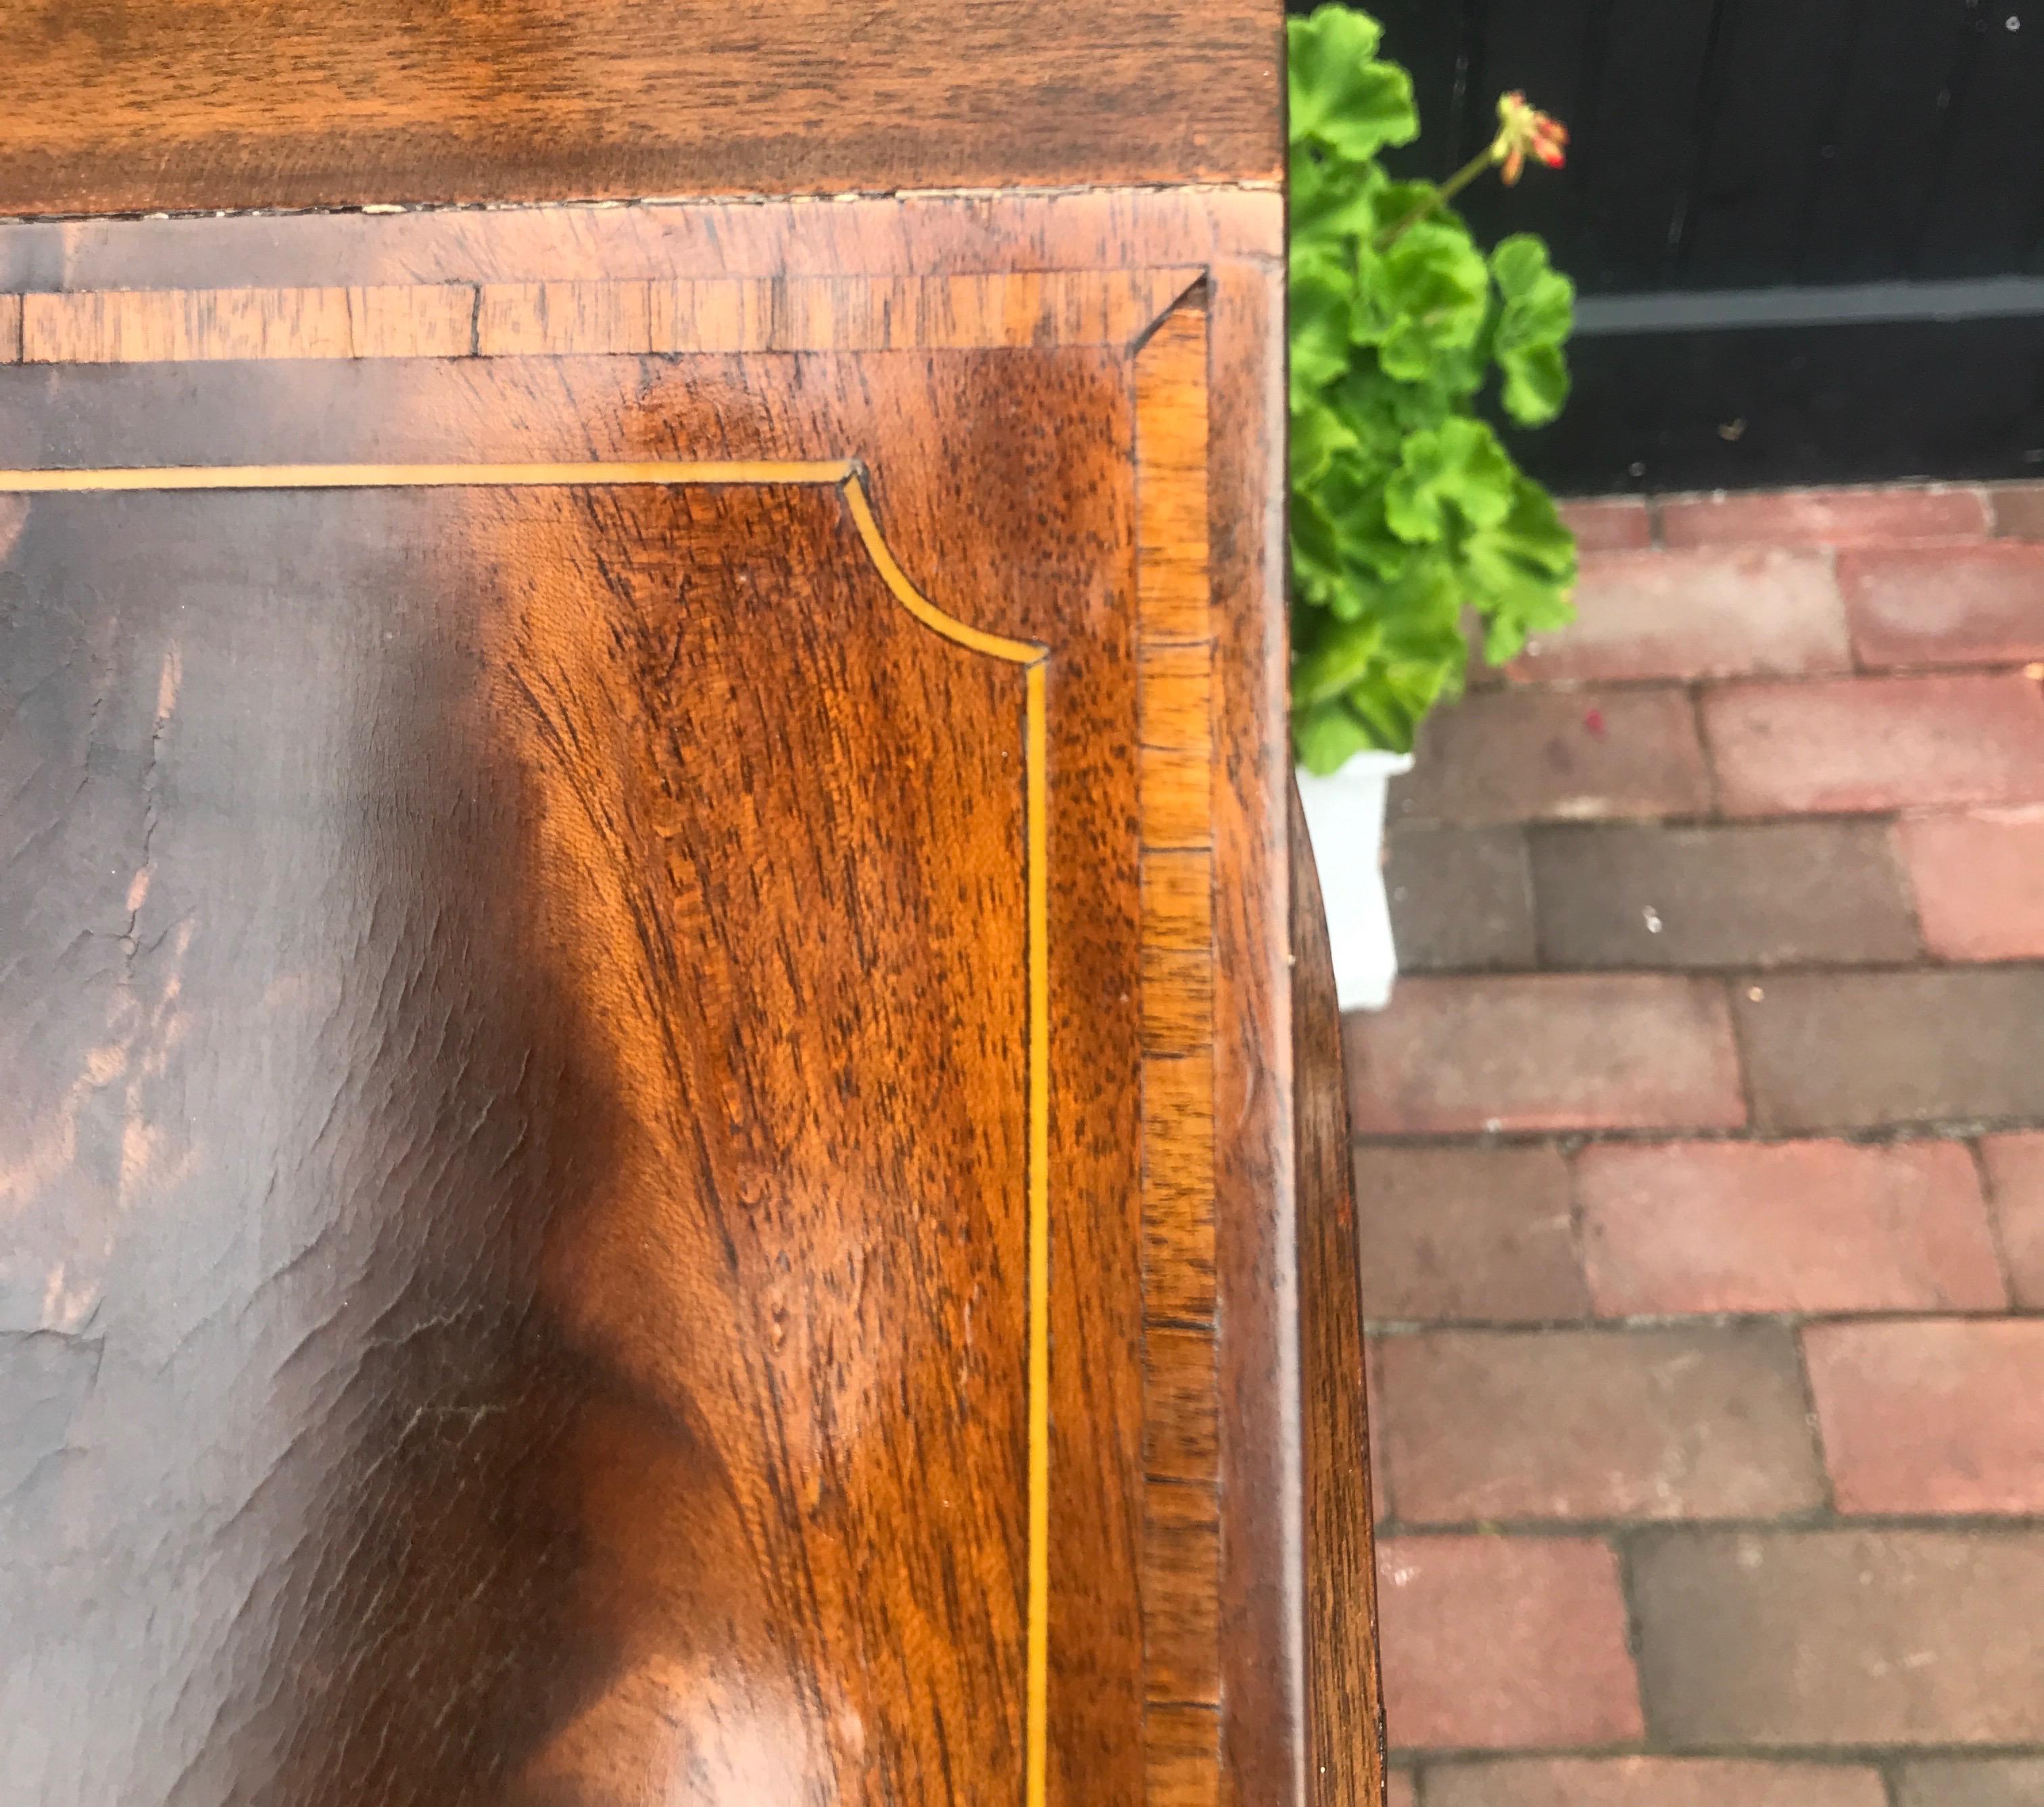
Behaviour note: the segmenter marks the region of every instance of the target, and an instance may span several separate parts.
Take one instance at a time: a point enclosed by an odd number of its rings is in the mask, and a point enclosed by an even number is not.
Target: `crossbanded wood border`
[[[1010,271],[954,276],[843,276],[88,291],[0,295],[0,363],[88,364],[208,361],[966,349],[1130,344],[1199,277],[1197,270]]]
[[[1143,1292],[1145,1341],[1143,1593],[1147,1794],[1151,1807],[1211,1807],[1218,1800],[1220,1748],[1220,1512],[1215,1242],[1212,631],[1208,514],[1208,323],[1202,291],[1193,291],[1159,323],[1135,358],[1141,907]]]
[[[1201,270],[1175,269],[914,277],[425,284],[407,286],[96,291],[0,297],[0,361],[48,365],[267,359],[504,357],[1101,346],[1129,356],[1134,398],[1139,802],[1143,1371],[1141,1580],[1147,1807],[1217,1807],[1220,1790],[1220,1487],[1216,1279],[1214,640],[1208,537],[1208,322]],[[1049,1527],[1040,1402],[1033,1412],[1028,1803],[1043,1799],[1047,1592],[1039,1567]],[[210,486],[217,473],[19,474],[24,488]],[[505,474],[453,469],[382,472],[385,481],[501,481]],[[281,485],[361,482],[364,471],[294,467],[275,473]],[[751,479],[847,481],[853,467],[833,467],[744,473]],[[1032,1313],[1041,1314],[1047,1265],[1032,1247]],[[640,480],[704,481],[709,471],[676,467]],[[531,481],[596,480],[591,474],[534,468]],[[1047,1376],[1034,1374],[1032,1395],[1047,1401]]]

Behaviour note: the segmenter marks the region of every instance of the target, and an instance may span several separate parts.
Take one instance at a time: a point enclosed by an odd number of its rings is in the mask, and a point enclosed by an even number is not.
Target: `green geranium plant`
[[[1504,415],[1528,427],[1550,422],[1563,407],[1570,382],[1562,347],[1573,325],[1573,288],[1532,234],[1508,236],[1486,258],[1449,201],[1491,167],[1513,183],[1527,159],[1559,165],[1566,133],[1516,94],[1500,100],[1497,137],[1447,183],[1396,180],[1381,166],[1381,153],[1416,139],[1420,127],[1409,75],[1377,55],[1381,28],[1366,15],[1331,4],[1290,23],[1290,470],[1293,731],[1299,762],[1312,773],[1330,773],[1365,747],[1405,752],[1427,712],[1459,692],[1470,656],[1462,625],[1468,611],[1481,621],[1485,656],[1494,664],[1516,656],[1528,636],[1568,621],[1577,568],[1575,543],[1547,493],[1518,468],[1479,409],[1492,390]]]

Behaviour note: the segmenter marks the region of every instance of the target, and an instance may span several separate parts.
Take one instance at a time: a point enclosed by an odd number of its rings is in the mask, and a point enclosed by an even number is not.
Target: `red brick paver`
[[[2018,1305],[2044,1310],[2044,1132],[1988,1137],[1981,1144],[1993,1214],[1998,1229],[2013,1295]]]
[[[1544,962],[1554,967],[1692,969],[1911,961],[1919,953],[1919,935],[1890,823],[1878,820],[1805,820],[1687,827],[1642,823],[1544,826],[1528,835],[1539,944]],[[1393,923],[1402,930],[1408,917],[1397,909]]]
[[[1852,647],[1860,663],[1869,668],[2010,664],[2044,657],[2044,544],[2004,541],[1848,551],[1838,554],[1838,576],[1850,624]]]
[[[1347,1025],[1385,1543],[1384,1635],[1391,1744],[1425,1807],[2044,1807],[2044,495],[2037,484],[1571,505],[1585,536],[1583,618],[1432,723],[1389,823],[1395,927],[1415,958],[1389,1011]]]
[[[1387,1717],[1400,1746],[1412,1749],[1516,1748],[1605,1744],[1639,1737],[1643,1726],[1626,1639],[1626,1617],[1616,1557],[1602,1542],[1564,1539],[1512,1540],[1467,1537],[1386,1538],[1379,1544],[1379,1594]]]
[[[1995,485],[1988,493],[1996,532],[2007,538],[2044,540],[2044,481]]]
[[[1645,499],[1635,497],[1566,502],[1560,506],[1562,520],[1576,536],[1581,554],[1650,547],[1654,539],[1652,521]]]
[[[1726,686],[1705,696],[1702,714],[1723,809],[1733,816],[1820,811],[1843,812],[2044,802],[2044,696],[2037,683],[2017,672],[1863,678],[1797,684],[1754,683]]]
[[[1400,933],[1399,960],[1404,971],[1524,969],[1535,963],[1534,907],[1525,831],[1516,827],[1463,827],[1412,824],[1392,839],[1384,877]]]
[[[1631,1552],[1631,1595],[1639,1627],[1642,1682],[1654,1737],[1674,1750],[2044,1744],[2044,1533],[2027,1529],[1673,1530],[1642,1534]]]
[[[1658,505],[1662,540],[1671,548],[1760,543],[1796,547],[1933,539],[1983,535],[1989,528],[1986,498],[1978,489],[1933,486],[1732,493],[1664,498]]]
[[[1588,1314],[1589,1298],[1576,1249],[1570,1176],[1566,1160],[1554,1149],[1364,1147],[1358,1151],[1355,1165],[1364,1308],[1371,1319],[1513,1322],[1580,1317]]]
[[[1792,1336],[1775,1326],[1529,1332],[1447,1330],[1384,1338],[1378,1349],[1385,1414],[1377,1425],[1404,1523],[1456,1524],[1490,1520],[1745,1518],[1799,1513],[1823,1503],[1823,1479],[1808,1425]]]
[[[1948,967],[1909,972],[1780,974],[1734,992],[1756,1125],[1773,1132],[1956,1124],[1970,1120],[2044,1117],[2044,966]]]
[[[1811,1381],[1838,1509],[1849,1514],[2044,1514],[2044,1319],[1988,1322],[1938,1320],[1813,1326],[1804,1334]]]
[[[1764,1145],[1727,1142],[1592,1145],[1577,1157],[1577,1177],[1589,1284],[1598,1311],[1616,1316],[1724,1312],[1838,1312],[2002,1310],[2008,1299],[1973,1160],[1962,1145],[1929,1141],[1873,1148],[1827,1140]]]
[[[1690,699],[1685,689],[1671,689],[1607,692],[1590,698],[1573,692],[1498,691],[1475,692],[1427,723],[1415,773],[1392,786],[1392,819],[1473,824],[1691,814],[1709,808],[1711,793]]]
[[[1366,1333],[1365,1350],[1370,1479],[1374,1523],[1381,1524],[1396,1517],[1395,1502],[1385,1459],[1386,1439],[1378,1429],[1389,1418],[1381,1383],[1380,1337]]]
[[[1711,982],[1673,976],[1583,976],[1406,979],[1387,1011],[1346,1019],[1345,1045],[1356,1130],[1367,1134],[1612,1127],[1653,1123],[1670,1127],[1731,1127],[1745,1121],[1730,1018],[1723,988]]]
[[[1386,1807],[1420,1807],[1413,1774],[1410,1771],[1394,1770],[1386,1778],[1387,1794]]]
[[[1510,670],[1517,679],[1546,681],[1836,673],[1850,669],[1851,658],[1845,612],[1828,554],[1769,547],[1674,556],[1657,551],[1585,557],[1577,593],[1578,618],[1567,631],[1535,642]]]
[[[1925,943],[1931,953],[1946,960],[2044,960],[2044,808],[2033,808],[1904,819],[1899,825],[1900,841],[1916,900]]]
[[[2035,1807],[2044,1801],[2044,1756],[2008,1758],[1965,1758],[1923,1759],[1900,1767],[1894,1807]]]
[[[1435,1765],[1427,1773],[1426,1807],[1888,1807],[1880,1773],[1868,1765],[1635,1756],[1605,1759],[1498,1759]]]

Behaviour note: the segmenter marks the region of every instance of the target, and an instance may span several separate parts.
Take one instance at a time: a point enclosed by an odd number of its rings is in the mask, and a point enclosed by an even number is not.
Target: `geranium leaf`
[[[1312,17],[1289,21],[1290,131],[1293,140],[1313,142],[1348,161],[1361,164],[1388,146],[1408,144],[1418,134],[1418,121],[1411,79],[1403,68],[1376,58],[1382,29],[1368,15],[1338,6],[1322,6]]]

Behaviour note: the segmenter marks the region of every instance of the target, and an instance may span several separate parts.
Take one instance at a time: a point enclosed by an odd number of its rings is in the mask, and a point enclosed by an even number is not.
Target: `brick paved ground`
[[[1395,798],[1389,865],[1406,976],[1389,1012],[1347,1020],[1373,1371],[1387,1693],[1399,1807],[2044,1807],[2044,489],[1923,489],[1585,505],[1581,620],[1439,719]]]

